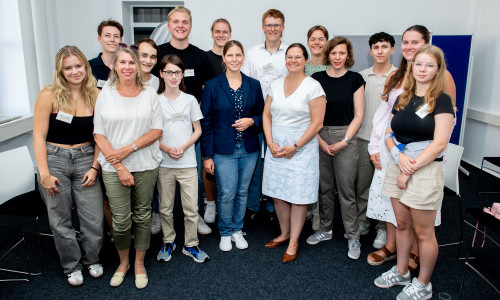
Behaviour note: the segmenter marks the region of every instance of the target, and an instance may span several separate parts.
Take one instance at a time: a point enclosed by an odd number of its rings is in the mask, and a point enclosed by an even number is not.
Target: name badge
[[[107,81],[99,79],[97,83],[97,87],[100,88],[104,87],[104,85],[105,85]]]
[[[184,115],[181,111],[181,113],[174,113],[171,115],[172,121],[183,121],[184,119]]]
[[[56,117],[56,121],[57,120],[70,124],[72,123],[73,116],[71,115],[60,111],[60,113],[59,111]]]
[[[184,73],[184,77],[191,77],[195,76],[195,74],[194,69],[186,69]]]
[[[265,65],[262,68],[264,72],[269,72],[273,70],[274,68],[272,64],[273,63],[269,63]]]
[[[420,117],[422,119],[428,115],[429,114],[428,109],[428,105],[427,103],[425,104],[417,111],[416,110],[416,115]]]

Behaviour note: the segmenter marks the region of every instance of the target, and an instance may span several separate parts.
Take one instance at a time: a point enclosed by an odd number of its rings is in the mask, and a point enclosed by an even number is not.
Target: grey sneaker
[[[385,229],[378,229],[377,232],[376,236],[373,243],[373,247],[376,249],[380,249],[386,244],[387,238],[387,233]]]
[[[162,247],[157,256],[157,261],[162,262],[166,262],[170,260],[172,251],[174,251],[176,247],[175,243],[171,242],[173,243],[163,243]]]
[[[307,238],[307,243],[311,245],[315,245],[319,243],[320,242],[330,240],[332,239],[332,231],[328,232],[325,232],[321,229],[320,229],[317,231],[312,235]]]
[[[432,285],[430,282],[427,286],[420,282],[419,282],[417,278],[413,278],[412,282],[404,287],[402,292],[397,295],[397,300],[421,300],[430,299],[432,296]]]
[[[209,256],[202,250],[199,249],[198,246],[195,246],[191,247],[183,247],[182,253],[193,258],[194,261],[199,263],[203,263],[209,260]]]
[[[359,259],[361,252],[360,248],[361,246],[359,240],[348,240],[348,257],[354,260],[355,260]]]
[[[374,283],[377,287],[382,288],[389,288],[395,285],[404,285],[409,284],[411,279],[411,275],[409,271],[407,271],[407,273],[403,275],[399,274],[398,271],[397,266],[393,266],[390,270],[384,273],[380,276],[374,280]]]
[[[83,278],[82,271],[80,270],[76,271],[75,271],[69,274],[67,274],[67,280],[69,284],[73,287],[79,287],[83,285]]]
[[[203,217],[199,216],[198,215],[198,219],[197,230],[199,234],[206,235],[212,233],[212,231],[210,227],[204,222]]]
[[[103,275],[103,267],[101,264],[97,263],[98,264],[93,264],[89,266],[88,267],[88,271],[91,277],[96,278],[96,279],[102,277]]]

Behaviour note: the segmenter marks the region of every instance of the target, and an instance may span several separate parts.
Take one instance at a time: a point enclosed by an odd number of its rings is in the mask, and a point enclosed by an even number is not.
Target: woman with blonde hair
[[[61,264],[71,286],[77,287],[83,285],[82,264],[87,267],[91,276],[97,279],[103,275],[103,269],[98,256],[102,246],[103,227],[103,201],[99,180],[96,180],[101,166],[96,160],[100,150],[93,144],[93,121],[94,107],[99,91],[96,87],[88,61],[82,52],[76,46],[65,46],[56,53],[54,78],[51,85],[44,88],[40,93],[35,105],[33,135],[34,152],[38,167],[40,194],[47,207],[50,226]],[[80,223],[80,241],[85,254],[81,252],[72,223],[72,208],[74,204]]]
[[[446,66],[443,52],[437,46],[424,46],[416,52],[408,70],[403,92],[397,99],[391,114],[391,122],[386,131],[385,142],[393,160],[388,165],[382,193],[390,197],[398,225],[396,230],[397,264],[374,281],[376,287],[387,288],[396,285],[406,285],[403,290],[396,299],[430,299],[432,295],[432,287],[430,280],[438,254],[438,244],[435,236],[434,225],[437,211],[443,199],[444,179],[443,153],[449,141],[453,124],[454,114],[452,99],[445,91],[445,82]],[[419,276],[410,282],[411,276],[408,265],[415,234],[417,239],[420,253],[420,269]]]
[[[146,288],[148,280],[144,266],[145,254],[150,245],[151,225],[151,204],[154,189],[162,156],[158,140],[161,136],[163,125],[160,105],[156,91],[150,86],[143,83],[139,69],[139,61],[136,53],[128,47],[121,46],[115,53],[112,69],[109,80],[110,84],[102,89],[97,101],[94,122],[95,126],[94,130],[95,140],[102,152],[98,158],[103,170],[103,178],[112,212],[115,244],[120,258],[120,264],[111,280],[110,285],[115,288],[122,283],[129,266],[129,249],[131,245],[131,225],[134,220],[135,266],[135,284],[138,289]]]

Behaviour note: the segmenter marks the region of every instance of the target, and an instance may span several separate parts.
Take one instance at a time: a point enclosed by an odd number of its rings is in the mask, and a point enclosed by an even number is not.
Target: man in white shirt
[[[263,14],[262,21],[262,29],[265,35],[265,41],[252,47],[247,50],[244,62],[241,71],[245,74],[260,81],[264,99],[266,99],[271,84],[275,79],[286,76],[288,73],[285,62],[285,53],[288,46],[282,43],[282,34],[285,28],[285,17],[281,11],[274,9],[270,9]],[[257,213],[260,209],[261,183],[261,172],[262,160],[259,159],[251,181],[247,203],[248,212],[247,213],[247,221],[254,221]],[[266,206],[269,220],[275,222],[277,219],[274,212],[274,206],[272,200],[268,199]],[[258,135],[262,145],[263,139],[263,133]]]
[[[376,164],[380,165],[380,154],[378,149],[367,150],[373,125],[373,117],[378,106],[379,106],[387,77],[396,69],[390,62],[390,58],[394,51],[395,40],[392,36],[384,32],[373,34],[369,39],[370,53],[374,60],[374,65],[360,72],[366,82],[365,93],[364,120],[357,134],[358,138],[359,152],[357,179],[357,199],[358,213],[360,225],[360,234],[365,235],[369,233],[370,221],[366,218],[366,213],[369,191]],[[376,226],[377,234],[372,246],[378,249],[382,248],[386,242],[386,232],[385,223],[379,221]]]

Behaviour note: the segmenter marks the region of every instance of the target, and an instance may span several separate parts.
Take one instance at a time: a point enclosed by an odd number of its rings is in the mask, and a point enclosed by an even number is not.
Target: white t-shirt
[[[194,96],[181,92],[178,98],[174,100],[167,99],[163,94],[159,95],[163,120],[163,135],[161,142],[169,147],[177,148],[185,144],[189,139],[193,133],[193,128],[192,123],[203,118],[198,102]],[[197,166],[194,143],[186,150],[181,158],[177,159],[173,159],[166,153],[162,151],[163,159],[160,166],[171,168],[185,168]]]
[[[319,82],[310,77],[306,77],[295,91],[289,97],[285,98],[284,91],[284,77],[276,80],[271,84],[269,94],[272,98],[271,109],[272,120],[273,124],[282,126],[289,125],[297,126],[298,125],[309,125],[311,122],[309,106],[309,101],[321,96],[325,94]]]
[[[163,129],[161,109],[156,91],[152,87],[148,86],[136,97],[123,97],[117,92],[116,86],[104,86],[99,94],[95,105],[94,122],[94,134],[104,135],[114,150],[131,144],[142,136],[148,133],[153,129]],[[122,161],[126,168],[131,172],[138,172],[154,169],[158,167],[162,159],[161,152],[159,148],[159,142],[155,141],[154,143],[147,147],[135,151]],[[100,152],[98,159],[103,171],[112,172],[116,172],[113,166],[107,162],[102,152]]]
[[[146,83],[153,87],[155,91],[158,91],[159,87],[159,78],[152,74],[151,73],[152,77],[149,80],[144,83]]]

